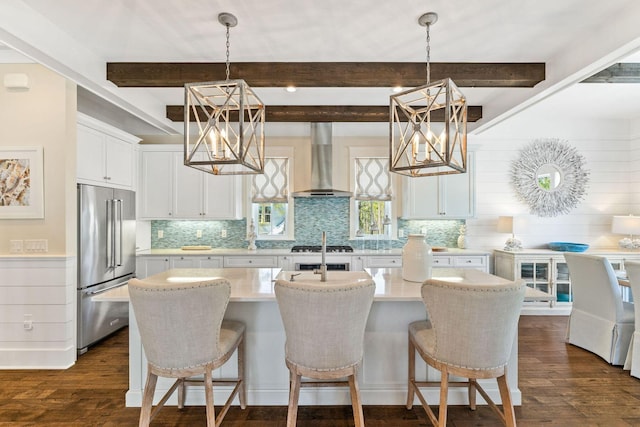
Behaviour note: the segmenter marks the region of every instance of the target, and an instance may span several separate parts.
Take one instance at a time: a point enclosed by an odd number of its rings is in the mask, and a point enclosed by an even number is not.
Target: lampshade
[[[465,97],[451,79],[447,78],[431,83],[430,78],[430,26],[436,23],[439,16],[433,11],[422,15],[418,20],[419,24],[426,27],[427,39],[426,85],[404,91],[390,96],[390,171],[414,177],[451,174],[466,172],[467,152],[467,102]]]
[[[616,234],[635,235],[640,235],[640,216],[627,215],[629,216],[614,216],[612,222],[612,233]]]
[[[511,216],[499,216],[498,219],[497,227],[497,231],[500,233],[506,233],[513,234],[514,232],[513,221],[513,217]]]
[[[244,80],[229,80],[229,28],[237,24],[237,19],[230,13],[220,13],[217,19],[226,27],[227,45],[226,80],[209,82],[185,84],[185,115],[184,164],[212,174],[221,175],[244,174],[260,174],[264,172],[264,136],[265,106]],[[192,132],[191,117],[197,123],[197,132]]]

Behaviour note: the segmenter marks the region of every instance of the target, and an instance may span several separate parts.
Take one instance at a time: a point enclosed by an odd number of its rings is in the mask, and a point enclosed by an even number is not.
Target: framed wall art
[[[0,147],[0,219],[31,219],[44,218],[44,211],[43,188],[44,184],[43,157],[43,150],[42,146],[26,147]]]

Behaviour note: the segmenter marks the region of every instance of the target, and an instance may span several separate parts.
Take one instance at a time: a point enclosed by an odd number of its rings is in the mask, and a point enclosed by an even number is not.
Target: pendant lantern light
[[[426,73],[426,85],[390,95],[390,171],[413,177],[462,173],[466,172],[467,152],[466,130],[467,120],[467,100],[452,80],[447,78],[431,83],[430,78],[430,27],[437,22],[438,16],[434,11],[422,15],[418,20],[420,25],[426,27],[427,52]]]
[[[215,175],[261,174],[264,170],[264,136],[265,106],[244,80],[229,80],[229,29],[237,25],[237,18],[229,13],[220,13],[217,20],[226,27],[226,80],[209,82],[185,84],[185,115],[184,164]],[[197,126],[197,132],[193,131],[189,120],[193,117]]]

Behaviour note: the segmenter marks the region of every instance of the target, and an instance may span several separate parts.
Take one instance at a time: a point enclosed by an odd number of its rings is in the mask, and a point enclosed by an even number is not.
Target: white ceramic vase
[[[422,282],[432,277],[432,249],[425,239],[425,235],[421,234],[409,234],[407,242],[404,246],[402,252],[402,276],[404,280],[414,282]]]

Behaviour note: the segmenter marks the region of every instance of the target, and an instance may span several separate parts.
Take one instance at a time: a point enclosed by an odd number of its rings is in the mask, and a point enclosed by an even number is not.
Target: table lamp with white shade
[[[636,249],[640,248],[640,223],[640,216],[627,215],[629,216],[614,216],[612,222],[612,233],[626,235],[629,237],[625,237],[619,241],[619,247],[626,249]]]
[[[522,244],[519,239],[515,238],[514,221],[513,216],[499,216],[498,218],[497,231],[500,233],[510,233],[511,237],[506,240],[504,250],[507,251],[518,251],[522,250]]]

